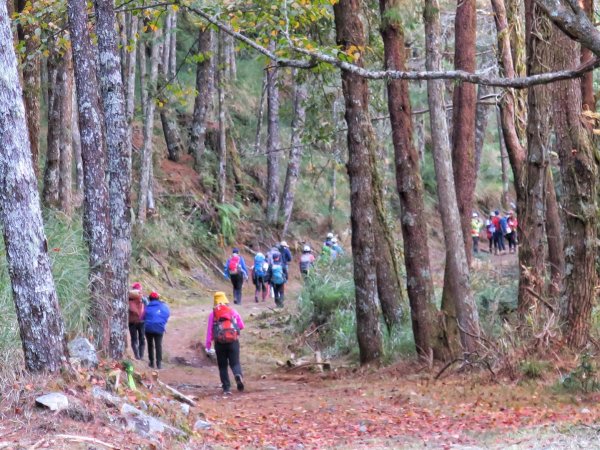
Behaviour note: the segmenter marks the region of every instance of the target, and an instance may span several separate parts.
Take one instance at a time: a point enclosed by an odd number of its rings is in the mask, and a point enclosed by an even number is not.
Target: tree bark
[[[39,172],[39,142],[40,120],[40,104],[41,76],[41,61],[38,50],[40,43],[39,37],[35,34],[36,24],[25,24],[18,29],[21,31],[19,39],[25,42],[25,56],[22,63],[23,87],[23,97],[25,105],[28,130],[31,148],[32,159],[34,170],[37,176]],[[17,10],[21,13],[27,4],[26,0],[17,0]]]
[[[2,72],[0,79],[0,152],[0,221],[2,225],[9,274],[26,367],[30,372],[54,372],[59,370],[66,353],[64,328],[48,257],[48,247],[44,231],[36,177],[33,169],[25,111],[20,83],[9,18],[5,2],[0,2],[0,65]]]
[[[557,151],[559,155],[563,190],[563,203],[565,211],[565,251],[564,306],[563,311],[564,327],[567,343],[574,349],[582,348],[588,342],[591,323],[591,314],[595,299],[596,279],[595,260],[597,248],[597,196],[598,172],[594,146],[591,140],[591,131],[581,114],[582,106],[582,89],[580,79],[560,82],[553,86],[552,93],[553,108],[552,115],[555,132]],[[551,43],[551,47],[554,52],[554,67],[560,68],[577,66],[579,62],[579,45],[559,30],[555,29]]]
[[[79,117],[77,105],[77,96],[75,91],[73,88],[72,97],[72,116],[71,120],[72,138],[73,157],[75,161],[75,168],[76,178],[75,185],[77,194],[75,197],[74,206],[80,207],[83,201],[84,193],[83,194],[84,188],[83,165],[81,151],[81,139],[79,129]]]
[[[61,121],[61,95],[59,79],[59,72],[64,73],[65,69],[64,64],[57,48],[53,48],[52,52],[47,61],[49,78],[51,82],[48,87],[49,93],[48,118],[47,143],[46,160],[44,174],[44,183],[42,193],[43,204],[48,207],[58,207],[59,203],[59,179]]]
[[[84,237],[89,248],[90,284],[92,310],[91,312],[97,348],[108,356],[109,350],[111,327],[111,295],[106,294],[110,293],[112,273],[110,265],[111,239],[108,190],[105,178],[106,164],[106,145],[95,63],[96,59],[89,36],[86,3],[80,0],[69,0],[67,6],[72,46],[76,89],[77,94],[84,175]]]
[[[225,203],[227,182],[227,152],[226,131],[225,92],[226,88],[225,73],[226,69],[225,64],[225,36],[223,32],[220,32],[218,42],[218,66],[216,70],[216,82],[218,102],[218,126],[219,128],[218,151],[217,197],[220,204]]]
[[[507,149],[504,137],[502,133],[501,113],[499,108],[497,108],[496,112],[498,135],[499,150],[501,165],[502,192],[501,203],[503,209],[506,210],[509,208],[509,177],[510,163]]]
[[[412,120],[408,81],[391,80],[387,82],[388,104],[395,156],[396,180],[401,209],[401,226],[403,235],[408,297],[411,309],[411,319],[416,348],[419,355],[428,358],[433,354],[436,346],[436,310],[433,293],[433,283],[431,274],[424,202],[424,191],[420,168],[419,156],[412,139]],[[406,70],[406,62],[404,34],[401,21],[395,15],[400,6],[400,0],[380,0],[380,8],[382,19],[381,31],[384,47],[385,69]]]
[[[548,262],[550,266],[550,280],[548,292],[552,299],[557,300],[563,288],[563,277],[565,265],[565,260],[563,234],[561,224],[561,217],[558,204],[554,180],[549,166],[546,178],[547,183],[546,190],[546,224],[548,255]],[[552,304],[559,304],[555,300]]]
[[[445,309],[445,328],[444,345],[452,352],[456,353],[459,349],[466,353],[477,350],[480,332],[478,312],[471,292],[467,259],[463,237],[452,168],[452,162],[445,108],[444,95],[445,86],[443,80],[429,80],[427,84],[434,165],[437,183],[437,190],[443,229],[449,231],[444,233],[446,248],[446,275],[444,281],[448,286],[448,292],[456,300],[453,304],[455,310]],[[441,66],[440,36],[441,32],[439,5],[438,0],[425,0],[424,16],[426,43],[426,70],[439,70]],[[460,344],[455,341],[459,334]],[[445,355],[447,359],[451,355]]]
[[[214,86],[214,68],[212,51],[213,47],[212,39],[213,31],[208,27],[200,28],[198,39],[198,52],[202,57],[201,61],[197,63],[196,74],[196,95],[193,114],[190,138],[190,150],[194,158],[194,167],[197,172],[201,174],[205,147],[206,130],[209,108],[213,96]]]
[[[527,159],[524,169],[523,196],[518,203],[519,219],[518,235],[519,239],[519,262],[520,270],[518,308],[521,316],[537,309],[540,296],[544,293],[545,263],[545,209],[546,175],[548,162],[550,101],[548,86],[535,86],[528,91],[528,114],[527,137],[528,146]],[[528,75],[543,72],[548,66],[550,53],[549,42],[552,32],[552,24],[536,4],[534,0],[526,0],[526,33],[528,61]]]
[[[305,103],[308,96],[306,81],[300,80],[296,68],[292,72],[292,78],[294,81],[293,106],[293,119],[291,125],[291,143],[288,164],[281,201],[280,211],[282,212],[282,220],[283,226],[282,237],[286,234],[290,223],[294,202],[297,182],[299,178],[301,161],[303,150],[302,137],[304,133],[306,114],[306,108]]]
[[[232,131],[232,127],[230,125],[226,132],[227,152],[230,163],[231,171],[233,175],[237,191],[241,189],[243,184],[243,172],[240,157]]]
[[[357,334],[361,364],[378,361],[382,354],[382,341],[376,300],[377,286],[376,273],[372,270],[376,263],[373,228],[377,219],[373,201],[373,183],[370,166],[374,152],[373,132],[368,108],[369,102],[368,84],[365,79],[346,71],[342,71],[342,88],[346,106],[345,117],[348,128],[348,144],[349,158],[347,166],[350,180],[351,196],[352,250],[353,255],[356,304]],[[341,0],[333,6],[336,30],[336,41],[343,51],[350,49],[363,49],[366,43],[363,26],[360,19],[361,5],[360,0]],[[364,63],[361,54],[356,63],[361,67]]]
[[[142,87],[142,91],[146,90],[145,99],[144,122],[144,145],[141,158],[140,179],[139,184],[138,195],[137,220],[142,225],[146,220],[148,204],[151,193],[153,181],[151,176],[152,172],[152,158],[153,146],[152,142],[154,123],[155,102],[154,97],[156,89],[156,83],[158,75],[159,53],[161,45],[157,42],[160,38],[160,28],[152,36],[150,64],[150,74],[148,79]],[[145,58],[139,62],[145,64]]]
[[[124,89],[125,99],[125,114],[127,126],[127,133],[126,137],[127,153],[132,154],[133,125],[135,110],[136,67],[137,45],[138,36],[139,18],[134,14],[129,13],[128,18],[129,23],[128,32],[128,40],[129,46],[127,49],[125,65]]]
[[[475,178],[475,184],[476,184],[480,169],[483,150],[488,122],[488,109],[489,105],[483,103],[482,98],[489,94],[492,90],[487,86],[479,85],[477,89],[477,103],[476,108],[475,131],[474,170]]]
[[[73,71],[71,50],[67,49],[63,57],[63,61],[64,69],[59,71],[59,75],[57,78],[57,87],[60,93],[57,97],[55,101],[60,103],[60,143],[59,152],[60,156],[59,167],[59,208],[66,216],[71,217],[73,210],[72,181],[73,159],[73,149],[72,145],[73,141],[72,130],[73,104]]]
[[[267,141],[267,222],[272,224],[277,221],[280,192],[280,172],[280,149],[279,112],[279,75],[277,66],[268,65],[267,70]],[[272,43],[270,48],[274,48],[274,43]]]
[[[594,93],[594,72],[590,71],[583,75],[581,82],[582,105],[584,110],[596,111],[596,101]],[[583,8],[587,16],[592,20],[594,16],[594,0],[581,0]],[[581,49],[581,53],[580,62],[583,64],[589,62],[593,57],[593,52],[589,49],[582,46]]]
[[[115,25],[114,0],[95,0],[96,22],[96,32],[98,40],[100,85],[102,94],[108,158],[110,225],[112,242],[111,255],[112,276],[110,290],[111,309],[110,356],[114,359],[120,359],[125,351],[128,326],[128,292],[129,260],[131,253],[131,201],[130,197],[131,185],[131,153],[128,137],[124,89],[120,71],[121,63],[117,47],[117,37]]]

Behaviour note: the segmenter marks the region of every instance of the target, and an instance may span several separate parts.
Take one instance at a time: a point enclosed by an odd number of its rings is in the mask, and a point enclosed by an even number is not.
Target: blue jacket
[[[289,248],[280,246],[279,249],[280,252],[282,257],[282,261],[285,266],[287,266],[292,260],[292,256],[291,252]]]
[[[240,268],[243,275],[246,280],[248,277],[248,272],[246,264],[244,259],[243,256],[239,255],[240,259],[239,268]],[[231,256],[226,262],[224,268],[224,272],[225,278],[229,279],[230,278],[229,269],[229,263],[231,259]]]
[[[152,299],[146,307],[145,316],[145,330],[147,333],[162,334],[165,332],[167,322],[170,316],[170,309],[165,303],[155,299]]]
[[[508,222],[506,217],[502,217],[500,220],[500,224],[502,233],[505,234],[507,233]]]

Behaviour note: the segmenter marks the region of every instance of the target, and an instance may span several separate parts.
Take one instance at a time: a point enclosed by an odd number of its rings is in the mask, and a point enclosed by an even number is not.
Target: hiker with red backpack
[[[226,261],[224,271],[225,278],[230,280],[232,284],[233,290],[234,304],[242,304],[242,289],[244,281],[248,279],[248,270],[244,258],[240,254],[238,248],[233,248],[231,257]]]
[[[282,308],[284,300],[284,286],[288,278],[288,272],[287,267],[283,262],[281,254],[277,253],[272,256],[272,262],[269,266],[267,274],[267,280],[271,285],[273,289],[275,302],[276,306]]]
[[[261,294],[262,301],[264,302],[268,296],[269,290],[269,286],[267,282],[267,273],[269,265],[264,254],[260,252],[255,255],[254,264],[251,270],[251,275],[253,283],[255,286],[255,295],[254,299],[257,304],[259,301],[259,294]]]
[[[222,387],[224,395],[231,395],[231,385],[228,371],[228,367],[231,367],[236,383],[238,391],[244,391],[243,376],[240,361],[240,352],[239,337],[240,331],[244,329],[244,323],[239,313],[229,306],[229,302],[224,292],[216,292],[214,295],[214,307],[208,318],[205,348],[208,357],[211,353],[212,342],[214,344]]]

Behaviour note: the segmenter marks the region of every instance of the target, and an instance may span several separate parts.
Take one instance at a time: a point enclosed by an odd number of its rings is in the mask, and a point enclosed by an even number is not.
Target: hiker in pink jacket
[[[220,377],[224,395],[231,395],[229,374],[228,373],[228,366],[230,367],[234,375],[238,391],[244,391],[243,377],[240,360],[239,332],[244,329],[245,325],[239,313],[232,308],[228,306],[229,302],[224,292],[216,292],[214,295],[214,307],[208,318],[205,347],[206,354],[210,355],[212,343],[214,341]]]

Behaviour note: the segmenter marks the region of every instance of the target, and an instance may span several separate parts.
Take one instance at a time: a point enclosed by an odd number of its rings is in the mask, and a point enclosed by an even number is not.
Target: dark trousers
[[[256,288],[255,291],[255,301],[258,302],[259,296],[259,294],[261,294],[262,300],[264,302],[269,292],[269,286],[267,282],[265,281],[265,277],[263,276],[261,277],[255,277],[254,283]]]
[[[234,304],[241,304],[242,300],[242,288],[244,280],[243,274],[238,273],[230,275],[230,279],[232,284],[233,290]]]
[[[516,250],[516,240],[515,238],[516,236],[514,232],[512,232],[505,235],[508,241],[509,246],[509,250]]]
[[[498,231],[494,232],[494,244],[497,252],[498,251],[505,251],[504,239],[502,231]]]
[[[479,251],[479,237],[477,236],[472,236],[473,247],[473,251],[474,253],[478,253]]]
[[[131,345],[136,359],[143,359],[145,344],[145,326],[143,321],[138,323],[129,323],[129,329],[131,341]]]
[[[274,296],[275,304],[278,306],[283,306],[284,298],[284,284],[273,284]]]
[[[239,340],[232,343],[226,344],[215,342],[215,347],[221,384],[224,391],[230,390],[231,385],[228,372],[228,367],[230,367],[234,375],[242,375],[242,371],[239,358],[240,352]]]
[[[150,333],[146,332],[146,338],[148,345],[148,352],[150,364],[156,363],[157,368],[161,368],[160,367],[162,360],[162,345],[163,333]]]

